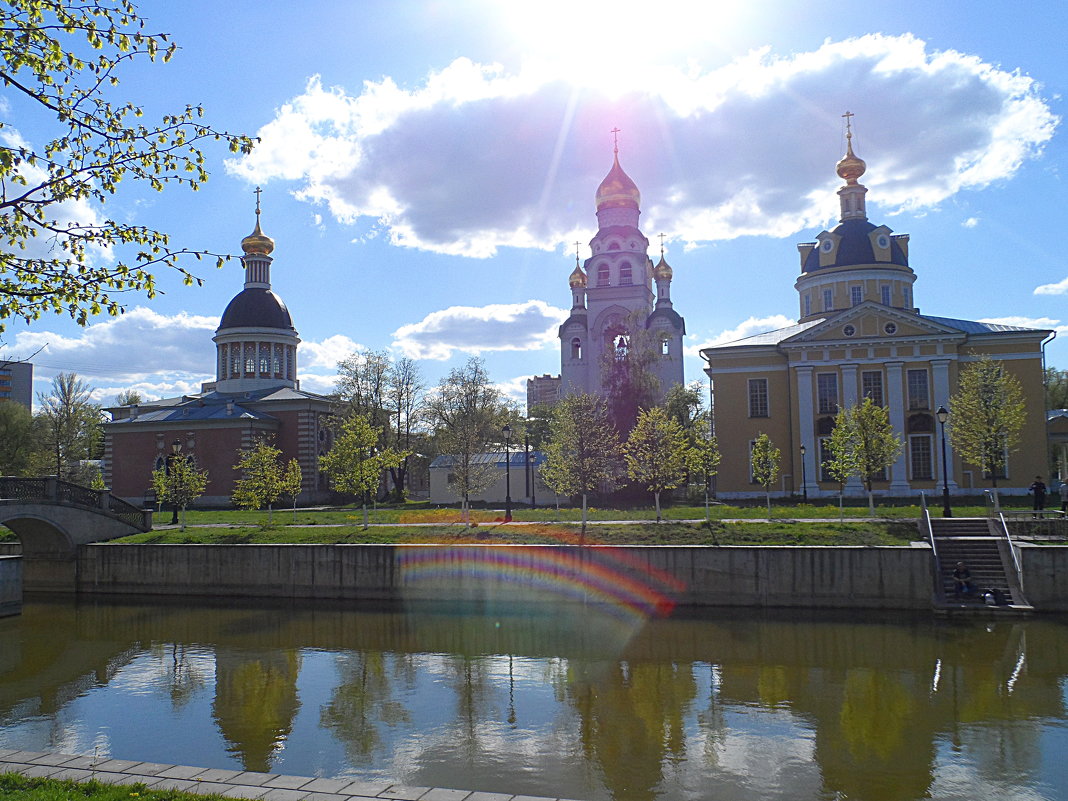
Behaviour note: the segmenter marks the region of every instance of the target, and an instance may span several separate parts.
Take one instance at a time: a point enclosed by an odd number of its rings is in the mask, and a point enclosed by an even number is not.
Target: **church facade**
[[[654,266],[648,255],[649,241],[639,228],[640,194],[636,185],[620,166],[617,147],[614,152],[613,166],[596,191],[597,232],[590,242],[592,256],[581,266],[576,254],[576,266],[569,278],[572,300],[570,315],[559,328],[561,356],[560,396],[583,393],[605,395],[602,377],[605,361],[628,347],[641,327],[642,341],[650,343],[653,351],[651,371],[659,381],[661,400],[671,386],[684,381],[682,342],[685,331],[685,321],[673,307],[670,294],[673,272],[661,253],[660,262]]]
[[[774,494],[816,497],[838,494],[840,485],[826,471],[827,443],[838,411],[868,397],[888,409],[890,421],[904,448],[896,463],[873,485],[876,491],[890,496],[937,495],[942,489],[943,468],[951,493],[976,494],[994,482],[980,467],[963,462],[947,437],[946,464],[941,463],[941,430],[935,414],[939,407],[949,407],[961,367],[984,357],[997,361],[1021,382],[1027,405],[1027,419],[1018,450],[1009,456],[1005,475],[998,477],[998,488],[1022,493],[1037,474],[1046,474],[1046,414],[1043,408],[1043,344],[1054,332],[921,314],[912,292],[916,276],[909,264],[909,237],[868,221],[865,202],[866,187],[857,182],[867,167],[854,153],[847,128],[847,151],[835,170],[846,182],[838,191],[842,213],[838,226],[799,246],[801,271],[794,285],[799,295],[798,324],[701,351],[713,386],[716,431],[722,456],[716,487],[721,497],[763,496],[763,488],[753,482],[750,459],[753,440],[765,432],[782,453],[781,474]],[[862,493],[860,481],[852,478],[844,491]]]
[[[227,305],[213,339],[216,346],[216,381],[203,384],[201,393],[107,409],[113,419],[104,426],[105,441],[104,478],[113,493],[137,505],[148,497],[152,471],[164,467],[174,451],[193,460],[198,468],[208,470],[209,487],[197,505],[228,506],[238,473],[234,468],[242,452],[264,439],[281,449],[285,461],[296,458],[302,470],[301,504],[324,502],[331,496],[326,478],[319,470],[319,459],[329,448],[333,438],[328,422],[334,406],[330,398],[301,390],[297,378],[297,347],[300,341],[287,306],[271,289],[270,272],[274,242],[261,231],[257,202],[255,230],[241,241],[245,274],[244,288]]]

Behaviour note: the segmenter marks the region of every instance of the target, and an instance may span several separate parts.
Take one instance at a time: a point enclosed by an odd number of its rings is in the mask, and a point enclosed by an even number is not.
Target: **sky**
[[[642,193],[641,227],[657,260],[661,233],[674,276],[671,300],[686,322],[686,379],[704,381],[699,348],[788,325],[797,319],[798,245],[838,222],[836,161],[845,153],[844,111],[853,112],[854,151],[867,162],[868,219],[909,235],[915,301],[923,313],[1055,329],[1046,364],[1068,370],[1068,192],[1064,184],[1067,2],[1040,0],[1007,8],[1003,2],[876,1],[861,4],[752,0],[745,4],[702,2],[435,0],[354,1],[146,0],[138,5],[151,30],[169,32],[181,48],[169,64],[131,64],[117,90],[143,108],[148,119],[198,103],[215,127],[260,137],[252,155],[237,158],[223,148],[205,147],[210,179],[199,192],[123,185],[106,207],[65,209],[70,216],[108,216],[165,230],[179,246],[236,254],[255,223],[255,187],[262,187],[262,228],[275,241],[272,286],[288,305],[302,341],[297,359],[302,389],[331,392],[339,359],[366,348],[414,358],[431,387],[473,355],[484,359],[492,380],[522,404],[528,376],[560,373],[557,327],[568,314],[576,240],[583,261],[596,228],[594,194],[612,164],[612,128],[619,128],[619,159]],[[159,296],[130,296],[120,318],[94,317],[84,328],[59,315],[10,324],[0,338],[0,358],[33,358],[38,392],[60,371],[78,373],[106,406],[120,390],[135,389],[149,399],[194,392],[214,376],[214,331],[226,303],[243,288],[243,270],[236,259],[222,268],[192,264],[204,286],[186,288],[175,273],[159,274]],[[40,145],[56,132],[49,122],[0,96],[4,133]]]

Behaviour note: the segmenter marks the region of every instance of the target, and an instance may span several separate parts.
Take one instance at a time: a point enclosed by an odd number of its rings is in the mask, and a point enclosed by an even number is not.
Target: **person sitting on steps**
[[[958,561],[952,575],[955,582],[955,596],[959,599],[962,595],[971,597],[975,592],[975,588],[971,580],[971,574],[964,561]]]

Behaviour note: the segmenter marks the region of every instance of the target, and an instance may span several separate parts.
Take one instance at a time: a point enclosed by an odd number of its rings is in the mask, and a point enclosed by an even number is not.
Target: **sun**
[[[685,69],[698,58],[730,49],[724,45],[739,28],[742,13],[736,3],[686,0],[662,0],[652,3],[635,0],[542,0],[536,3],[523,3],[512,0],[498,0],[491,5],[502,32],[514,41],[527,66],[535,65],[548,67],[577,84],[592,86],[612,94],[646,87],[661,69]]]

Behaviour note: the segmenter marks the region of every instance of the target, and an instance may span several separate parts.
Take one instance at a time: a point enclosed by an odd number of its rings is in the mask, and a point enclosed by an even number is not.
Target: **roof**
[[[264,288],[251,287],[244,289],[230,301],[222,316],[218,330],[231,328],[260,327],[284,329],[290,331],[295,330],[288,310],[281,298],[272,291]]]
[[[816,325],[823,322],[826,318],[816,318],[805,322],[755,335],[738,340],[708,347],[701,350],[719,348],[775,345]]]
[[[503,467],[505,463],[505,453],[500,451],[475,454],[471,457],[471,464],[494,464],[498,467]],[[459,462],[458,456],[451,454],[441,454],[430,463],[430,468],[441,468],[450,467]],[[523,469],[525,462],[525,454],[522,448],[510,451],[508,460],[512,468]],[[530,456],[532,465],[542,465],[546,460],[546,455],[540,451],[531,451]]]
[[[843,221],[830,232],[840,237],[835,254],[835,262],[820,266],[820,248],[814,248],[808,255],[802,268],[802,272],[811,272],[838,267],[866,265],[885,266],[894,265],[908,267],[908,259],[900,244],[894,237],[890,235],[890,262],[880,261],[876,258],[869,234],[879,227],[865,219],[851,219]]]
[[[920,315],[921,318],[939,324],[956,329],[969,334],[984,334],[1018,332],[1032,332],[1036,333],[1052,329],[1040,329],[1009,325],[931,316],[932,315]]]
[[[331,401],[328,397],[283,386],[274,386],[247,392],[226,393],[216,391],[195,395],[190,395],[138,404],[138,416],[113,419],[112,424],[121,424],[155,422],[171,422],[197,420],[226,420],[241,419],[275,420],[272,415],[263,411],[247,408],[253,404],[267,403],[295,400]],[[127,409],[130,407],[111,407],[115,409]],[[228,412],[228,406],[231,402],[234,406]]]

